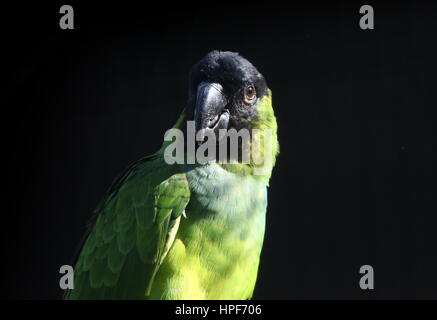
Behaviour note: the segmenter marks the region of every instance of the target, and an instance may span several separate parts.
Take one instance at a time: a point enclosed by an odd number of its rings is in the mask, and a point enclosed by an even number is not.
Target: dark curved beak
[[[201,82],[198,86],[197,91],[196,105],[194,111],[195,129],[198,134],[197,140],[201,142],[204,140],[205,132],[209,131],[213,131],[217,134],[219,129],[223,129],[227,128],[229,119],[229,114],[225,108],[227,106],[228,100],[223,92],[223,88],[220,84],[216,83]]]

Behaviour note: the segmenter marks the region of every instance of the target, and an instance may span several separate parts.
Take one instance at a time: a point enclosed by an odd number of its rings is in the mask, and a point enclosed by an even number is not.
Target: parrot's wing
[[[74,269],[75,287],[66,294],[67,299],[109,299],[114,298],[139,299],[146,298],[150,291],[154,277],[161,263],[174,240],[181,216],[190,198],[188,183],[184,174],[178,172],[177,166],[167,165],[160,154],[155,155],[141,160],[131,166],[117,179],[109,190],[106,198],[96,210],[95,222],[81,250]]]

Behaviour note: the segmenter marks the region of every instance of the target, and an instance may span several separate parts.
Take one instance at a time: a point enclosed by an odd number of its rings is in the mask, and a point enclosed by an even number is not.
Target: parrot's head
[[[276,130],[277,126],[271,102],[271,93],[263,76],[249,61],[237,53],[231,52],[212,51],[205,56],[192,67],[189,77],[189,95],[186,109],[186,119],[193,122],[197,135],[196,139],[201,145],[208,133],[215,135],[218,144],[221,138],[220,131],[234,129],[238,131],[246,128],[252,136],[253,129],[263,130],[267,129],[272,131],[273,135],[272,150],[274,159],[278,151],[278,144],[276,138]],[[260,134],[260,139],[264,136]]]
[[[205,132],[214,131],[218,134],[218,129],[229,129],[233,128],[237,130],[244,128],[249,129],[253,128],[254,122],[260,116],[257,112],[257,106],[268,94],[268,88],[265,79],[251,63],[237,53],[212,51],[193,66],[189,78],[189,97],[187,109],[187,119],[195,121],[196,133],[201,129]]]

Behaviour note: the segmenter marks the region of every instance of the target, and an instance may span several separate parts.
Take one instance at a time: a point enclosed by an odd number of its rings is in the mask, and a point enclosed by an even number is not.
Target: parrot
[[[165,149],[171,143],[166,140],[156,153],[142,158],[132,164],[116,178],[94,211],[74,263],[74,287],[66,290],[63,298],[70,300],[120,299],[139,300],[244,300],[252,298],[256,282],[265,232],[269,181],[279,153],[276,119],[272,105],[272,94],[264,77],[253,64],[238,53],[216,50],[209,53],[192,66],[188,78],[188,98],[182,112],[173,128],[185,132],[189,121],[193,121],[196,132],[205,132],[215,135],[220,130],[258,129],[257,134],[252,133],[251,145],[257,144],[262,153],[266,140],[263,132],[269,130],[271,138],[268,142],[267,167],[261,173],[255,171],[259,165],[252,158],[244,163],[239,155],[225,162],[210,160],[203,163],[167,163]],[[199,148],[206,140],[205,135],[201,135],[194,147]],[[248,152],[246,148],[240,148],[240,152]]]

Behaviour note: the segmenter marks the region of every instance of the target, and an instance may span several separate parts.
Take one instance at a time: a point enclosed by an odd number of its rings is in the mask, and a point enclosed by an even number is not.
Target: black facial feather
[[[223,90],[228,99],[229,103],[227,107],[230,113],[229,128],[234,128],[238,130],[245,128],[250,129],[252,120],[256,118],[256,108],[247,105],[243,103],[244,93],[244,89],[251,84],[256,90],[257,99],[260,99],[266,95],[268,87],[263,77],[251,63],[237,53],[229,52],[212,51],[203,58],[192,67],[189,78],[189,99],[187,109],[188,120],[193,118],[194,107],[197,87],[202,82],[219,83],[223,88]]]

